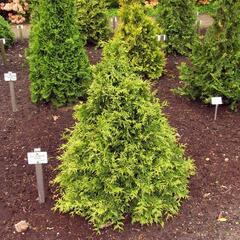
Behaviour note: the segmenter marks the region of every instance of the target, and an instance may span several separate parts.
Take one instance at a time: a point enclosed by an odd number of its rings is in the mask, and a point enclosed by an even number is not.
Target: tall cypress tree
[[[90,82],[91,76],[90,66],[84,49],[83,42],[79,34],[76,22],[76,8],[74,0],[57,0],[53,1],[41,0],[34,7],[38,7],[38,11],[34,10],[35,14],[33,15],[32,28],[30,37],[29,60],[30,69],[31,93],[32,100],[34,103],[41,102],[50,102],[55,105],[58,106],[73,102],[86,94],[86,90]]]
[[[63,147],[64,153],[60,158],[61,162],[55,183],[59,184],[61,197],[56,204],[56,209],[85,217],[93,224],[96,230],[100,229],[109,224],[113,224],[115,228],[122,228],[125,215],[130,214],[133,222],[144,224],[158,223],[163,224],[165,217],[169,217],[177,213],[181,202],[188,194],[188,178],[195,171],[192,161],[184,156],[184,149],[177,143],[175,131],[170,127],[158,101],[153,95],[147,82],[142,81],[140,77],[132,73],[123,49],[114,41],[105,48],[102,61],[96,68],[87,103],[79,105],[75,110],[76,123],[73,130],[67,136],[67,142]],[[115,55],[109,55],[109,52],[115,52],[119,53]]]
[[[196,39],[197,34],[196,13],[195,7],[196,1],[194,0],[160,0],[158,4],[158,10],[159,8],[157,19],[160,25],[164,30],[167,37],[167,53],[177,53],[183,55],[187,55],[191,52],[192,46]]]
[[[196,42],[193,52],[190,59],[192,63],[190,67],[185,63],[181,68],[181,78],[184,82],[184,86],[181,88],[180,93],[188,96],[192,99],[200,99],[206,103],[210,103],[211,97],[218,96],[222,96],[225,103],[230,104],[232,109],[236,108],[237,104],[240,100],[240,22],[240,1],[230,0],[220,0],[214,22],[213,26],[209,28],[205,38],[201,41]]]
[[[152,79],[156,79],[160,77],[163,73],[165,65],[165,56],[163,50],[163,44],[157,40],[157,35],[161,34],[161,30],[153,19],[147,16],[144,1],[138,0],[121,0],[120,2],[121,6],[120,11],[120,20],[117,31],[114,37],[118,42],[119,38],[126,49],[129,62],[135,73],[142,75],[145,78]]]

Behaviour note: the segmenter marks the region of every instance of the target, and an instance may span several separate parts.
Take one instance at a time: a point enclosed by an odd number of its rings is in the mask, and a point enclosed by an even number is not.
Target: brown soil
[[[49,183],[55,175],[54,169],[58,163],[55,157],[59,154],[58,149],[61,144],[61,136],[65,128],[73,127],[72,107],[55,109],[48,105],[33,105],[30,100],[29,93],[28,69],[24,57],[27,42],[14,45],[8,52],[9,64],[7,68],[0,64],[0,76],[10,70],[18,73],[18,78],[15,87],[19,112],[12,114],[8,85],[1,76],[0,87],[0,140],[1,144],[0,159],[0,235],[2,240],[83,240],[87,239],[102,240],[201,240],[240,240],[240,234],[240,159],[240,113],[234,113],[224,106],[220,107],[217,121],[213,122],[214,108],[197,102],[191,102],[184,98],[175,95],[169,90],[179,85],[177,66],[184,58],[169,56],[168,61],[167,72],[154,87],[158,90],[157,96],[162,100],[167,100],[169,104],[165,109],[166,114],[170,121],[171,125],[177,129],[180,135],[180,141],[186,145],[187,154],[196,160],[197,174],[190,180],[190,198],[183,202],[179,215],[167,221],[164,229],[157,225],[147,226],[131,225],[130,220],[126,220],[125,229],[121,233],[113,231],[111,227],[104,230],[101,235],[96,235],[87,221],[80,217],[72,217],[67,214],[54,213],[51,209],[54,204],[54,197],[53,188]],[[45,204],[40,205],[37,200],[37,193],[34,166],[28,165],[26,159],[27,153],[37,147],[40,147],[49,154],[49,163],[44,166],[47,195],[47,200]],[[21,220],[25,220],[31,224],[30,229],[24,233],[16,233],[13,225]],[[100,58],[100,52],[89,47],[88,51],[92,62],[96,63]],[[219,216],[226,218],[225,222],[218,221]]]

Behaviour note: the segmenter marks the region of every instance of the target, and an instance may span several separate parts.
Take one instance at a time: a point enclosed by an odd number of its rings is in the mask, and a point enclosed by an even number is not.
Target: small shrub
[[[9,24],[4,18],[0,16],[0,38],[5,38],[6,42],[5,46],[8,47],[13,43],[14,39],[14,34]]]
[[[105,0],[77,0],[77,6],[78,24],[80,35],[84,37],[88,42],[97,43],[100,41],[107,40],[109,36],[110,32],[109,25],[107,17],[107,5]]]
[[[130,214],[133,222],[138,222],[142,224],[150,224],[154,223],[163,224],[164,218],[177,214],[182,199],[186,198],[188,191],[188,178],[194,173],[194,167],[192,161],[184,156],[184,148],[177,143],[175,130],[170,127],[158,101],[151,92],[149,85],[138,76],[133,74],[126,58],[124,49],[118,48],[118,44],[114,41],[105,47],[102,63],[98,64],[94,72],[94,79],[90,89],[87,103],[76,106],[74,115],[76,120],[75,128],[66,135],[67,142],[62,148],[64,152],[60,158],[59,172],[54,183],[59,184],[61,197],[57,202],[55,208],[63,212],[68,212],[85,217],[93,224],[97,231],[112,223],[115,229],[122,229],[125,215]],[[119,53],[106,58],[105,51],[109,52],[117,48]]]
[[[38,9],[34,11],[32,23],[32,28],[30,36],[29,61],[30,68],[31,94],[32,101],[35,103],[42,102],[50,102],[56,106],[60,106],[77,101],[79,98],[84,96],[89,85],[90,85],[91,75],[90,67],[81,37],[80,37],[76,23],[76,16],[74,0],[57,0],[53,1],[41,0],[38,4],[34,5]]]
[[[196,13],[195,6],[196,0],[160,0],[158,6],[158,10],[159,8],[157,19],[160,25],[164,30],[167,37],[167,53],[178,53],[182,55],[187,55],[191,52],[192,48],[192,44],[195,42],[197,34]]]
[[[157,25],[153,19],[146,15],[146,9],[143,2],[141,3],[138,1],[121,1],[120,18],[119,27],[118,25],[117,31],[114,37],[115,41],[121,40],[123,44],[127,51],[127,55],[129,60],[129,63],[134,70],[134,72],[141,75],[145,78],[152,79],[158,79],[163,73],[165,65],[165,56],[163,50],[163,44],[157,40],[157,35],[161,34],[161,29]]]

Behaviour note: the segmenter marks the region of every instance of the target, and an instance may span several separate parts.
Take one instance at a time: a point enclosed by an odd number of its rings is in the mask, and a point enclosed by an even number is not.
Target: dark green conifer
[[[5,40],[5,45],[7,48],[13,43],[14,39],[14,34],[8,22],[1,16],[0,17],[0,38],[4,38]]]
[[[30,41],[29,57],[31,90],[31,95],[33,103],[42,102],[50,102],[56,106],[60,106],[77,101],[78,99],[86,94],[86,90],[90,84],[91,77],[90,66],[84,49],[83,42],[79,34],[76,22],[76,6],[74,0],[56,0],[54,1],[40,0],[38,4],[35,4],[38,8],[33,17]]]
[[[191,62],[191,65],[184,64],[181,68],[181,79],[184,83],[183,87],[181,88],[180,93],[188,96],[192,99],[200,99],[206,103],[210,103],[211,97],[222,96],[225,103],[230,104],[232,109],[236,108],[237,104],[240,100],[240,1],[230,0],[220,0],[218,6],[217,12],[214,18],[214,23],[212,27],[210,27],[205,37],[202,41],[198,41],[194,46],[193,52],[190,58]]]
[[[167,42],[166,40],[167,48],[167,52],[176,54],[177,53],[183,55],[187,55],[191,52],[193,43],[195,42],[197,35],[196,12],[195,5],[197,0],[160,0],[158,4],[158,8],[159,10],[158,14],[157,19],[160,25],[164,30],[164,32],[167,36]]]

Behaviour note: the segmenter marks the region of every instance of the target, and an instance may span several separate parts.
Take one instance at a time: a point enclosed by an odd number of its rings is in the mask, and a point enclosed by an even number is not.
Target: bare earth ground
[[[27,42],[15,44],[8,52],[9,66],[5,67],[0,63],[0,141],[1,145],[0,158],[0,235],[2,240],[87,240],[91,239],[98,240],[234,240],[240,240],[240,112],[233,113],[225,106],[220,107],[217,121],[213,122],[214,109],[197,102],[191,102],[184,98],[175,95],[169,90],[179,85],[177,65],[185,59],[181,57],[169,56],[166,75],[153,85],[157,91],[157,95],[161,100],[167,100],[169,104],[164,110],[172,126],[178,130],[181,143],[186,144],[187,154],[196,161],[197,173],[190,181],[190,198],[183,202],[179,215],[168,221],[163,229],[158,225],[147,226],[131,225],[129,217],[126,219],[124,232],[114,232],[111,227],[104,230],[101,235],[96,235],[92,230],[90,225],[83,218],[55,213],[51,210],[54,204],[54,189],[49,183],[55,176],[54,170],[58,163],[56,157],[59,153],[58,149],[62,142],[60,139],[64,129],[73,126],[72,111],[71,107],[55,109],[48,105],[33,105],[30,100],[29,93],[28,69],[24,56]],[[45,178],[47,194],[47,204],[40,205],[37,201],[36,181],[34,167],[27,164],[26,157],[28,152],[37,147],[40,147],[49,153],[49,164],[45,165]],[[18,78],[15,87],[19,112],[13,114],[11,109],[8,84],[3,81],[3,74],[9,70],[17,72]],[[24,219],[29,222],[31,226],[29,230],[23,234],[15,232],[14,224]],[[92,63],[96,63],[101,57],[100,51],[95,51],[92,47],[88,47],[88,52]],[[225,218],[225,222],[217,221],[221,216]]]

